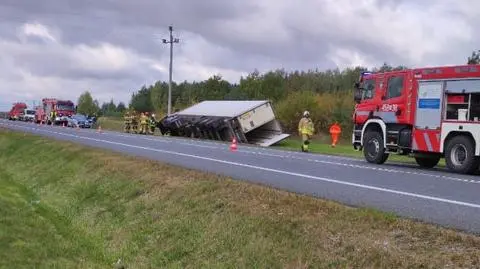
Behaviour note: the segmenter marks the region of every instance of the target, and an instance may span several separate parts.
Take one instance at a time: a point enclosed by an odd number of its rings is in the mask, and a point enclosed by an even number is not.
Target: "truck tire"
[[[446,164],[449,169],[457,173],[466,174],[472,174],[478,169],[480,162],[480,158],[475,155],[475,147],[474,143],[472,139],[466,136],[456,136],[449,140],[446,146],[445,153]]]
[[[416,163],[420,166],[424,168],[432,168],[436,166],[439,162],[440,161],[440,157],[436,156],[432,157],[415,157]]]
[[[385,153],[385,149],[382,135],[378,132],[367,132],[364,136],[363,150],[365,159],[370,163],[381,164],[385,163],[388,158],[389,154]]]

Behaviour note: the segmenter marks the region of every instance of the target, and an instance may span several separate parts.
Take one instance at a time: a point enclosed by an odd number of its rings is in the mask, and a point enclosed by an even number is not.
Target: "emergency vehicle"
[[[18,120],[22,117],[27,106],[25,103],[14,103],[11,109],[8,114],[8,119],[11,120]]]
[[[43,98],[42,101],[42,105],[37,108],[35,116],[35,122],[39,123],[43,122],[50,125],[61,125],[65,124],[69,123],[67,117],[71,117],[75,112],[75,107],[72,101],[68,100],[59,100],[52,98]],[[56,118],[54,119],[51,118],[50,114],[53,109],[57,112]]]
[[[353,115],[354,128],[352,136],[353,147],[358,150],[363,150],[366,161],[377,164],[383,164],[388,158],[389,154],[411,155],[421,167],[432,168],[436,166],[441,158],[445,158],[447,168],[457,173],[468,174],[474,173],[480,166],[480,65],[460,65],[455,66],[431,67],[387,72],[383,73],[363,73],[355,86],[354,99],[356,103]]]

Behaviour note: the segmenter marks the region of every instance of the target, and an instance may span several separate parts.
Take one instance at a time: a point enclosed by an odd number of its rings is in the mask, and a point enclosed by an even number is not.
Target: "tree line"
[[[287,132],[296,133],[297,125],[303,111],[309,110],[318,132],[326,132],[333,122],[338,122],[342,127],[344,136],[349,136],[351,132],[351,117],[354,109],[353,92],[353,85],[358,80],[360,73],[365,71],[378,72],[407,69],[407,66],[394,66],[384,63],[383,65],[370,70],[362,66],[342,70],[338,69],[298,71],[288,72],[283,69],[272,70],[262,74],[256,70],[252,72],[245,77],[241,77],[238,83],[232,83],[224,79],[219,75],[214,75],[204,81],[200,81],[172,83],[172,110],[180,110],[199,102],[206,100],[262,100],[267,99],[273,102],[274,109],[283,127]],[[140,89],[133,92],[128,107],[139,112],[155,112],[160,118],[166,114],[168,98],[168,82],[158,81],[152,85],[143,85]],[[113,100],[100,106],[97,101],[93,99],[89,92],[84,92],[78,100],[78,111],[85,113],[95,113],[106,116],[121,116],[127,108],[122,102],[115,106]],[[480,64],[480,51],[474,51],[467,59],[467,64]]]

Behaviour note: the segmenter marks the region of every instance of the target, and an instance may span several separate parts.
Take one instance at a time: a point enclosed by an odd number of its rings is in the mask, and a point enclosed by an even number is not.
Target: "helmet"
[[[304,111],[303,116],[306,117],[310,116],[310,115],[309,111]]]
[[[155,117],[155,114],[150,115],[153,117]]]

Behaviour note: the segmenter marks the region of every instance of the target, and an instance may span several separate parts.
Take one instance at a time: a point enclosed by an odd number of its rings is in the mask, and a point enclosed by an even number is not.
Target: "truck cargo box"
[[[234,136],[239,143],[249,143],[267,147],[279,142],[291,135],[283,133],[281,126],[276,117],[270,101],[264,100],[260,101],[203,101],[184,110],[175,113],[162,119],[160,124],[164,130],[174,135],[216,140],[230,141]],[[169,124],[173,121],[178,121],[182,122],[182,126]],[[189,130],[180,131],[184,127]]]

